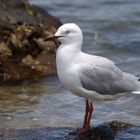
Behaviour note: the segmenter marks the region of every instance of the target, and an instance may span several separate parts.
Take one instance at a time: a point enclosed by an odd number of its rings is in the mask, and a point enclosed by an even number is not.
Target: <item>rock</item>
[[[22,63],[26,65],[27,67],[28,65],[31,66],[35,64],[38,65],[40,63],[38,61],[36,62],[31,55],[28,55],[22,59]]]
[[[136,126],[132,125],[122,122],[116,121],[112,121],[114,122],[110,122],[99,125],[90,129],[86,132],[82,134],[77,134],[75,130],[74,132],[74,128],[53,127],[43,128],[37,128],[19,129],[14,129],[4,130],[0,130],[0,139],[5,140],[46,140],[112,140],[117,139],[115,140],[129,139],[138,140],[140,136],[140,126]],[[115,133],[110,126],[112,125],[114,129],[114,124],[115,126]],[[33,117],[32,119],[34,119]],[[35,119],[36,121],[36,118]]]
[[[122,130],[125,129],[126,129],[132,126],[132,125],[127,123],[118,121],[117,120],[115,121],[110,122],[109,121],[108,126],[112,129],[113,133],[117,133],[117,132]]]
[[[18,80],[40,77],[49,75],[55,73],[55,56],[56,50],[60,42],[56,41],[44,42],[43,38],[48,35],[54,34],[61,23],[56,17],[52,16],[44,10],[38,7],[30,5],[27,0],[0,0],[0,42],[0,83]]]
[[[113,122],[108,122],[97,126],[95,127],[90,128],[88,131],[81,134],[77,134],[77,132],[68,133],[70,134],[63,139],[64,140],[114,140],[116,136],[119,132],[124,131],[128,128],[132,127],[132,125],[130,124],[118,121],[111,121]]]
[[[5,55],[6,56],[12,56],[12,51],[9,49],[7,43],[6,45],[6,41],[5,43],[4,41],[0,43],[0,53]]]

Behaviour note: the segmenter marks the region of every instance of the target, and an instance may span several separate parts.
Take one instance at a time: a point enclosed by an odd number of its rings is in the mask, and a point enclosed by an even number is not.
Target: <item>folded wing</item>
[[[80,77],[81,83],[83,87],[84,88],[91,91],[95,91],[101,94],[106,95],[112,95],[120,93],[127,92],[136,91],[140,89],[140,83],[138,79],[138,78],[131,74],[123,72],[117,67],[113,64],[115,63],[107,63],[103,62],[105,63],[99,63],[95,65],[81,65]]]

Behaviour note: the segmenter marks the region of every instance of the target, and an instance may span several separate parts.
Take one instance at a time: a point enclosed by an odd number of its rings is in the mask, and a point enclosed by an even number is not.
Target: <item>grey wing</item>
[[[88,90],[99,92],[100,94],[107,95],[111,95],[119,93],[127,92],[137,90],[139,87],[140,89],[140,82],[138,82],[138,78],[134,76],[131,74],[125,73],[123,72],[112,63],[113,64],[107,65],[97,65],[91,66],[93,65],[83,66],[83,68],[81,70],[80,77],[81,83],[83,87],[84,88]]]

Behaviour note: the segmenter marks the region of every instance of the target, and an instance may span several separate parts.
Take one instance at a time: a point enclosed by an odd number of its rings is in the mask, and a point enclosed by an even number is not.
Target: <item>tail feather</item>
[[[140,96],[140,91],[134,91],[131,93],[135,94],[139,94]]]

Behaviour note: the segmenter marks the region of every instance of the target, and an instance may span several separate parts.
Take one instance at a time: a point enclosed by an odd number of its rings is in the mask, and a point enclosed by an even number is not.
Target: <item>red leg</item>
[[[87,122],[86,126],[87,130],[89,127],[92,114],[93,110],[93,104],[91,103],[90,102],[89,111]]]
[[[89,106],[89,103],[87,99],[86,100],[86,105],[85,114],[83,126],[80,130],[79,128],[79,133],[82,133],[88,130],[90,123],[91,118],[93,110],[93,106],[91,102]]]
[[[86,104],[85,115],[84,119],[83,128],[86,128],[88,118],[89,106],[88,100],[86,98]]]
[[[80,134],[86,131],[87,131],[87,127],[86,129],[88,119],[89,111],[89,103],[87,99],[86,98],[86,103],[85,114],[84,118],[83,127],[79,129],[78,130],[79,135]]]

